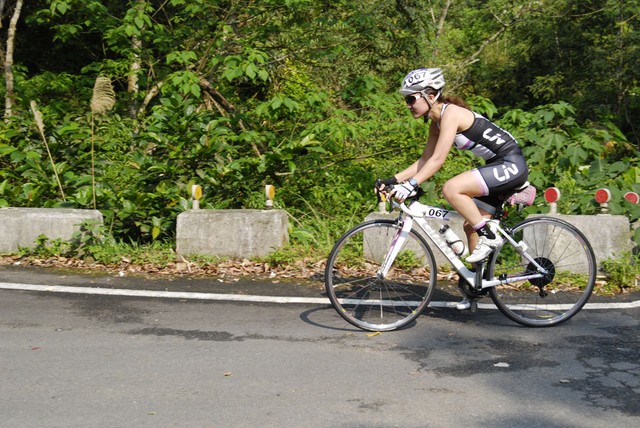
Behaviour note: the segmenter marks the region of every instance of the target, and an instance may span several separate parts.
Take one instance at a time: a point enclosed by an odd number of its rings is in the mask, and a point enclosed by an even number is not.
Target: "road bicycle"
[[[438,271],[432,245],[440,250],[459,275],[459,287],[472,302],[472,309],[477,309],[477,300],[488,294],[495,305],[509,319],[528,327],[545,327],[557,325],[570,319],[586,304],[593,290],[597,272],[596,261],[592,247],[583,233],[570,223],[547,215],[532,216],[510,227],[506,225],[508,213],[514,206],[520,208],[532,188],[525,186],[512,194],[504,196],[504,202],[491,220],[493,230],[503,238],[503,244],[497,247],[485,261],[466,265],[451,247],[454,242],[447,242],[438,230],[428,223],[426,219],[436,219],[446,222],[463,217],[456,212],[439,206],[432,206],[420,203],[421,188],[402,203],[390,199],[391,207],[400,211],[396,219],[373,219],[355,226],[339,238],[329,255],[325,270],[325,288],[332,305],[342,318],[361,329],[372,331],[392,331],[406,326],[420,316],[429,305],[437,285]]]

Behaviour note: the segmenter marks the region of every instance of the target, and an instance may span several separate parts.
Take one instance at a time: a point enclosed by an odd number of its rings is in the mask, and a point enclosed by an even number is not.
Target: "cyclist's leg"
[[[446,182],[443,191],[444,196],[465,218],[464,230],[467,237],[469,252],[473,253],[479,241],[479,236],[477,232],[478,226],[482,226],[495,215],[496,209],[503,203],[499,196],[520,186],[525,182],[528,176],[528,170],[524,159],[520,156],[512,156],[459,175]],[[465,294],[463,300],[455,306],[461,310],[471,308],[471,303]]]
[[[502,203],[495,197],[493,196],[482,197],[474,198],[473,200],[481,214],[482,218],[489,220],[495,215],[497,207]],[[469,253],[472,253],[478,243],[479,235],[469,222],[465,221],[464,226],[464,231],[467,237],[468,243],[468,249]]]
[[[504,201],[513,191],[527,182],[528,174],[528,169],[525,161],[522,156],[508,156],[503,160],[480,167],[476,169],[477,173],[485,184],[488,193],[475,198],[475,202],[483,215],[484,218],[489,219],[495,215],[497,209],[502,205]],[[469,244],[469,252],[471,253],[477,244],[478,238],[476,233],[471,239],[475,241],[473,247]]]
[[[520,155],[511,155],[473,170],[486,185],[487,193],[478,198],[478,203],[485,203],[484,209],[488,213],[495,213],[494,208],[500,206],[502,202],[499,197],[513,190],[525,183],[528,177],[528,169],[524,158]],[[502,238],[496,235],[487,220],[483,219],[481,223],[476,223],[473,227],[481,235],[473,252],[467,257],[467,261],[474,263],[482,261],[496,248],[502,244]]]
[[[483,203],[480,203],[474,198],[485,195],[488,190],[484,181],[477,171],[473,170],[462,173],[446,182],[443,188],[443,195],[452,206],[465,218],[464,231],[467,237],[469,252],[472,252],[478,241],[478,235],[473,225],[491,217],[492,213],[495,213],[495,208]],[[472,305],[470,298],[463,293],[463,299],[455,305],[458,310],[463,310],[470,309]],[[465,281],[462,277],[459,281]]]
[[[485,206],[480,206],[475,202],[473,198],[485,197],[489,195],[491,188],[488,184],[489,182],[486,169],[488,166],[479,168],[465,172],[454,177],[446,183],[443,188],[443,193],[445,197],[458,212],[464,217],[468,224],[472,226],[473,230],[468,230],[467,235],[472,237],[469,247],[471,253],[470,257],[476,261],[482,260],[482,254],[488,251],[488,245],[494,247],[499,244],[494,233],[487,225],[487,217],[493,208],[489,205]],[[473,237],[474,232],[484,237],[487,241],[481,252],[473,254],[473,249],[480,240]],[[490,168],[501,168],[503,161],[494,164]]]
[[[482,176],[475,170],[464,172],[452,178],[445,183],[443,187],[443,195],[447,201],[451,204],[458,213],[462,215],[469,224],[475,224],[482,221],[482,216],[476,204],[474,203],[473,198],[488,195],[489,191]]]

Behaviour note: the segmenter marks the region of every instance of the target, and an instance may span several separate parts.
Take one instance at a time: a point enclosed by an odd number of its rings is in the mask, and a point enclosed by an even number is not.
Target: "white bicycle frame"
[[[482,276],[468,269],[462,261],[453,251],[437,231],[427,223],[426,219],[434,219],[448,221],[455,219],[463,219],[462,215],[454,211],[427,205],[414,201],[409,207],[404,203],[391,202],[393,207],[401,209],[404,214],[403,225],[394,238],[378,272],[378,277],[384,278],[390,269],[393,262],[405,244],[407,237],[415,222],[439,249],[462,277],[477,290],[492,287],[501,284],[505,284],[543,277],[548,272],[526,252],[527,247],[524,242],[517,242],[497,224],[497,232],[513,246],[520,255],[536,266],[538,272],[527,275],[497,279],[483,280]],[[477,277],[480,282],[480,287],[476,286]]]

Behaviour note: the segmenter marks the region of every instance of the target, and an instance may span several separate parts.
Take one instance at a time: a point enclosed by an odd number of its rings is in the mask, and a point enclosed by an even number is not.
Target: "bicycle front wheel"
[[[434,291],[437,279],[437,268],[433,253],[422,236],[413,230],[408,234],[405,242],[385,276],[381,274],[381,264],[401,230],[402,224],[396,221],[380,219],[363,223],[346,232],[336,243],[329,256],[325,271],[325,285],[327,294],[334,308],[346,321],[364,330],[377,331],[388,331],[401,328],[416,319],[428,305]]]
[[[597,273],[596,260],[591,246],[586,238],[579,230],[569,223],[553,217],[536,217],[523,221],[514,227],[512,236],[515,241],[526,247],[526,252],[534,259],[535,263],[519,255],[507,241],[496,250],[488,266],[490,278],[499,279],[528,275],[537,272],[536,262],[548,272],[541,277],[497,286],[489,290],[491,298],[502,313],[515,322],[531,327],[543,327],[556,325],[566,321],[575,315],[587,302],[593,290]]]

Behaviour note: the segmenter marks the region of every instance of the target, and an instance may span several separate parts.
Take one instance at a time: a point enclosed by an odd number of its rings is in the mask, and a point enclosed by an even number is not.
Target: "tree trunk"
[[[4,18],[4,12],[6,1],[7,0],[0,0],[0,29],[2,29],[3,28],[2,21]]]
[[[139,74],[141,70],[141,66],[140,62],[141,60],[139,52],[141,51],[142,44],[139,38],[134,35],[131,40],[133,52],[133,58],[130,67],[128,79],[128,89],[131,99],[130,98],[129,112],[132,117],[135,117],[137,109],[137,97],[139,93]]]
[[[139,80],[139,75],[141,71],[141,62],[142,40],[136,35],[131,36],[131,46],[133,55],[130,66],[128,80],[128,92],[130,96],[129,112],[131,117],[135,118],[138,110]],[[136,7],[144,11],[145,0],[136,0]]]
[[[13,56],[17,24],[21,11],[23,0],[17,0],[15,8],[9,25],[4,63],[5,83],[6,90],[5,99],[5,108],[4,117],[6,122],[13,114],[13,108],[15,103],[14,84],[14,79],[12,67],[13,65]]]
[[[447,15],[452,3],[452,0],[447,0],[446,4],[441,14],[437,24],[435,40],[433,53],[433,57],[435,60],[438,56],[438,46],[440,37],[443,35],[446,21]]]

